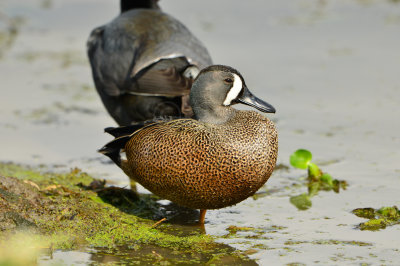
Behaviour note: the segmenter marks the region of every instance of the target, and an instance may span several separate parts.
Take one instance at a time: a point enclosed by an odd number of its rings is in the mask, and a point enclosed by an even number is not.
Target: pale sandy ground
[[[350,185],[348,190],[339,194],[322,192],[313,199],[313,207],[307,211],[297,211],[289,202],[289,196],[307,191],[304,187],[280,191],[258,200],[249,199],[233,207],[208,212],[206,228],[208,234],[223,235],[229,225],[252,226],[265,230],[265,239],[248,241],[244,238],[221,240],[243,250],[262,243],[264,247],[251,256],[263,265],[277,265],[295,262],[310,264],[355,264],[364,263],[394,265],[400,263],[400,225],[377,232],[361,232],[354,227],[364,220],[349,213],[354,208],[400,205],[399,103],[400,99],[400,4],[382,0],[334,0],[258,1],[206,0],[200,1],[162,0],[162,8],[183,22],[205,43],[216,63],[231,65],[242,73],[250,90],[275,106],[278,114],[270,116],[277,120],[280,137],[279,163],[288,164],[288,156],[297,148],[306,148],[312,151],[316,160],[322,162],[335,161],[322,167],[336,178],[347,180]],[[118,12],[117,1],[98,0],[28,1],[6,1],[0,2],[0,10],[11,18],[20,14],[25,20],[14,44],[0,59],[1,86],[0,109],[0,160],[32,164],[53,164],[69,168],[77,166],[101,178],[107,178],[121,185],[127,184],[127,178],[113,165],[94,151],[111,139],[102,132],[103,127],[115,125],[104,110],[93,88],[90,71],[85,54],[85,41],[91,29],[112,19]],[[274,174],[263,191],[273,188],[279,189],[298,181],[304,172],[293,170]],[[311,241],[366,241],[372,246],[362,246],[340,243],[315,244]],[[299,241],[303,243],[288,245],[287,241]],[[50,8],[42,7],[45,2],[50,3]]]

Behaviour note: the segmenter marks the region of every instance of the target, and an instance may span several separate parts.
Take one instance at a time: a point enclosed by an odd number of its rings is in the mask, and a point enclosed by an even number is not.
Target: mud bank
[[[241,262],[251,263],[244,254],[239,252],[228,246],[215,243],[212,237],[203,233],[201,229],[193,230],[188,234],[171,230],[168,222],[164,224],[157,224],[155,220],[143,218],[149,213],[148,209],[155,204],[157,199],[150,197],[139,197],[134,191],[118,188],[104,187],[104,182],[97,181],[87,174],[76,168],[67,173],[42,173],[31,168],[10,163],[0,163],[0,249],[7,249],[8,244],[16,238],[25,241],[31,239],[23,249],[36,249],[39,253],[32,253],[26,260],[32,260],[32,256],[48,254],[60,250],[78,250],[93,249],[119,257],[119,261],[131,262],[135,261],[152,263],[157,262],[175,263],[184,262]],[[21,256],[17,252],[16,259]],[[137,212],[138,216],[131,214]]]

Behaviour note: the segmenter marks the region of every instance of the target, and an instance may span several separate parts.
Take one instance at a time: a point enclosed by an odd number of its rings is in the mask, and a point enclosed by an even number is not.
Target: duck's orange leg
[[[204,225],[206,212],[208,210],[204,209],[201,209],[200,211],[199,224]]]

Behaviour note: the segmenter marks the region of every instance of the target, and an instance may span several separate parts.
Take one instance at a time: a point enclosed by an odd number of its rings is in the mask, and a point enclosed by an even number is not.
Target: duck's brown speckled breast
[[[278,146],[277,133],[274,124],[267,118],[253,111],[237,111],[233,118],[223,125],[212,125],[189,119],[184,119],[158,124],[145,128],[134,134],[125,147],[127,160],[122,162],[122,167],[126,174],[141,184],[153,193],[183,206],[199,209],[216,209],[235,204],[254,194],[269,178],[276,164]]]

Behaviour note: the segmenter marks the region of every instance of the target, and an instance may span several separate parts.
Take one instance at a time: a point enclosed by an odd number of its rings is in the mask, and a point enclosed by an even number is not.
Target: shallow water
[[[400,264],[400,226],[394,226],[377,232],[359,231],[355,226],[365,220],[350,213],[353,208],[400,205],[398,194],[400,181],[399,93],[400,85],[400,5],[399,1],[358,0],[350,1],[340,0],[252,1],[250,6],[246,1],[171,1],[165,0],[160,3],[164,10],[185,23],[207,46],[215,62],[233,66],[242,73],[249,88],[258,96],[273,104],[277,110],[276,115],[270,115],[277,123],[280,147],[278,163],[288,165],[289,155],[298,148],[311,149],[316,162],[321,162],[321,168],[336,178],[346,180],[349,184],[348,189],[338,194],[331,192],[320,192],[312,201],[313,207],[306,211],[299,211],[289,203],[289,197],[306,191],[306,186],[292,186],[303,182],[304,170],[276,171],[266,185],[258,192],[269,192],[255,200],[251,198],[233,207],[208,212],[205,230],[209,235],[224,236],[231,225],[256,228],[255,232],[240,232],[228,238],[221,237],[219,241],[241,250],[255,250],[248,256],[263,265],[292,263],[317,264],[357,264],[361,263],[382,264]],[[14,38],[6,45],[0,42],[0,66],[2,93],[0,100],[0,160],[24,163],[33,165],[46,164],[62,170],[77,166],[99,178],[105,178],[123,187],[129,181],[118,168],[95,151],[111,139],[101,129],[115,124],[105,111],[93,87],[90,70],[85,53],[86,38],[93,28],[107,22],[118,14],[118,4],[107,0],[61,1],[17,1],[5,0],[0,3],[0,34],[6,34],[10,19],[21,17],[23,21],[15,24]],[[73,264],[90,264],[90,253],[82,252],[70,254],[60,252],[62,258],[75,258]]]

